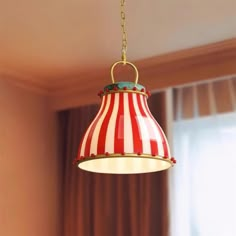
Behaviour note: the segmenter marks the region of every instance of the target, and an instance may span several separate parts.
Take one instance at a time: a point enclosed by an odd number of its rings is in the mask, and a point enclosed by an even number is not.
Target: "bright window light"
[[[173,213],[171,219],[171,236],[236,236],[236,138],[236,113],[232,113],[202,118],[174,122],[174,155],[178,161],[178,166],[172,169],[171,178],[171,208]]]

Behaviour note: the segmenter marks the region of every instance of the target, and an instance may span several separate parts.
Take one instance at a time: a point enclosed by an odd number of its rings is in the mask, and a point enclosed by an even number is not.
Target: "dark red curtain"
[[[63,206],[62,234],[64,236],[168,236],[167,177],[167,171],[147,174],[125,175],[118,175],[96,174],[84,171],[71,164],[77,153],[78,145],[86,129],[98,111],[99,105],[92,105],[71,110],[64,111],[59,114],[60,122],[60,130],[62,162],[62,173],[63,193],[62,208]],[[152,96],[149,100],[150,107],[153,114],[161,126],[165,129],[165,101],[164,93],[159,93]]]

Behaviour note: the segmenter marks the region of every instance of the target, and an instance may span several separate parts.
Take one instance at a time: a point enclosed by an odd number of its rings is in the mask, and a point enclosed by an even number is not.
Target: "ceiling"
[[[92,74],[98,74],[107,70],[112,63],[120,59],[121,32],[120,27],[120,0],[44,0],[9,0],[5,1],[0,0],[0,76],[31,83],[46,90],[54,89],[60,81],[72,79],[80,81],[82,85],[87,82],[87,78]],[[127,0],[126,10],[128,37],[128,60],[135,61],[167,53],[236,37],[236,0],[231,0]]]

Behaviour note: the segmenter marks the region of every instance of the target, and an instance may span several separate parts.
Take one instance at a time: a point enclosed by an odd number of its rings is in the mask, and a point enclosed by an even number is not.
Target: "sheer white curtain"
[[[171,206],[171,236],[236,236],[236,112],[233,112],[210,115],[203,117],[193,117],[190,119],[181,119],[174,122],[173,133],[173,137],[174,155],[179,163],[171,170],[171,194],[170,198]]]

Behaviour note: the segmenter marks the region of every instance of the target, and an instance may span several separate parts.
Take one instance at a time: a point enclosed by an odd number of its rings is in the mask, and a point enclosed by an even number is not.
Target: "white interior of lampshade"
[[[78,164],[79,168],[80,168],[87,171],[99,173],[118,174],[134,174],[143,173],[154,172],[163,170],[167,169],[171,167],[171,163],[167,162],[168,161],[153,158],[131,157],[112,157],[110,158],[106,158],[92,159],[84,161]]]

